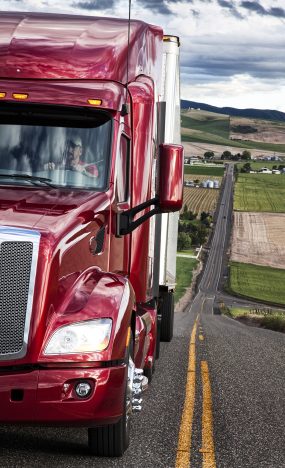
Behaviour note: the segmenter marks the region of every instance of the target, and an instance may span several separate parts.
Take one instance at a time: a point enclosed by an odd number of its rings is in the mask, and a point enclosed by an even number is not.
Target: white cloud
[[[183,98],[224,106],[271,108],[285,111],[285,91],[284,87],[285,67],[284,59],[285,41],[284,28],[285,20],[271,15],[262,15],[241,6],[241,0],[208,0],[164,1],[164,5],[174,14],[161,14],[150,9],[151,5],[163,5],[163,0],[147,1],[148,9],[143,6],[143,0],[132,0],[132,18],[145,20],[144,21],[161,25],[166,33],[177,35],[181,37],[182,86]],[[16,10],[70,13],[89,15],[112,15],[126,18],[128,14],[128,0],[116,0],[113,10],[89,10],[73,7],[79,0],[0,0],[0,10]],[[260,3],[267,12],[273,7],[285,10],[284,0],[264,0]]]
[[[255,79],[248,75],[235,75],[226,80],[221,80],[213,83],[193,84],[182,85],[182,98],[194,101],[201,102],[220,107],[254,108],[265,109],[273,109],[285,112],[284,102],[279,97],[285,94],[285,78],[276,89],[273,82]]]

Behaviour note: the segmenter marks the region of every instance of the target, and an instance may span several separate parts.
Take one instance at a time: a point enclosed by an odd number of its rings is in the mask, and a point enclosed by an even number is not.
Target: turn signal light
[[[5,98],[6,96],[6,92],[0,92],[0,98]]]
[[[100,106],[102,104],[102,100],[100,99],[88,99],[88,104],[96,106]]]
[[[28,98],[28,94],[20,93],[13,93],[12,95],[14,99],[21,100],[26,100]]]

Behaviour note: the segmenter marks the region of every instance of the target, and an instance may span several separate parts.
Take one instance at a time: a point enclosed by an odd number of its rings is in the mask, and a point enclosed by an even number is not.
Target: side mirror
[[[182,145],[166,144],[161,144],[159,148],[159,202],[158,204],[160,212],[164,213],[177,211],[181,210],[183,201],[183,190],[184,168],[184,149]]]

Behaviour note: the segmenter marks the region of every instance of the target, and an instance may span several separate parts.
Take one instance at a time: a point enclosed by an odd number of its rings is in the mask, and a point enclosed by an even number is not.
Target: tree
[[[182,219],[187,220],[188,218],[188,208],[186,204],[185,204],[183,208],[183,210],[181,214],[180,215],[180,219]]]
[[[242,152],[241,159],[246,160],[250,160],[251,158],[251,152],[247,150],[245,150]]]
[[[208,212],[203,212],[205,211],[201,212],[200,219],[202,221],[208,218],[209,214]]]
[[[191,221],[191,220],[195,220],[197,217],[197,213],[195,213],[190,210],[189,213],[188,219]]]
[[[221,158],[222,160],[227,159],[229,159],[229,161],[232,157],[232,153],[230,151],[226,150],[222,153]]]
[[[178,240],[177,247],[178,251],[185,250],[189,249],[191,246],[191,238],[187,233],[183,232],[179,232],[178,235]]]
[[[213,159],[214,157],[214,152],[212,151],[206,151],[204,154],[204,158],[207,159]]]
[[[245,163],[241,169],[241,172],[245,173],[249,173],[252,170],[251,165],[250,163]]]

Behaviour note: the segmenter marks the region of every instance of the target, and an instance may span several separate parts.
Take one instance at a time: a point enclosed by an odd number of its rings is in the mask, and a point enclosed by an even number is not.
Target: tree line
[[[184,205],[184,209],[180,216],[179,222],[178,233],[178,246],[177,244],[178,251],[185,250],[189,249],[192,246],[199,246],[205,243],[208,237],[211,224],[212,218],[209,213],[203,211],[198,219],[198,214],[193,212],[188,209],[187,205]]]

